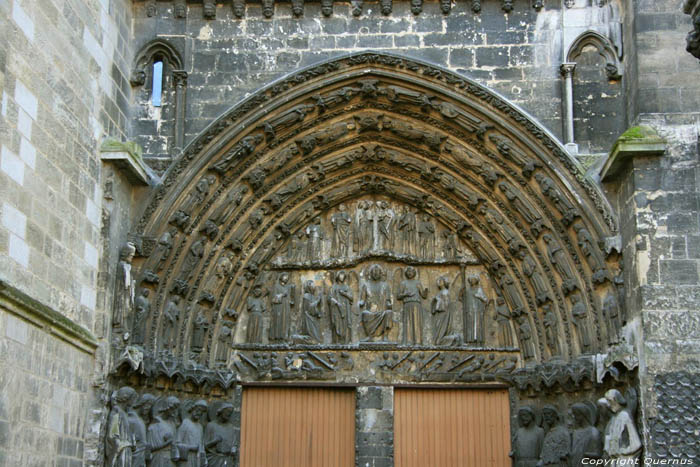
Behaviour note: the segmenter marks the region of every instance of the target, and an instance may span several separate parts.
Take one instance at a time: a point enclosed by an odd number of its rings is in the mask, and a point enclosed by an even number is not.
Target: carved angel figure
[[[402,316],[403,333],[402,338],[402,344],[423,344],[423,320],[422,299],[427,299],[428,289],[422,286],[420,280],[416,279],[417,272],[414,267],[408,266],[404,273],[405,279],[400,284],[397,299],[403,303]]]

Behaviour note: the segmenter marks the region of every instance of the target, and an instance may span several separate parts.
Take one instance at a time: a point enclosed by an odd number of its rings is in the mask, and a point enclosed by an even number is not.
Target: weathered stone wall
[[[357,388],[356,403],[356,465],[360,467],[393,467],[394,441],[393,431],[394,419],[394,396],[393,387],[364,386]]]
[[[684,393],[695,386],[700,368],[700,315],[699,311],[700,283],[698,268],[700,240],[698,179],[698,145],[700,85],[697,78],[700,67],[698,60],[684,51],[686,33],[691,29],[691,18],[683,15],[681,0],[634,2],[634,31],[636,53],[638,98],[635,103],[638,113],[632,122],[651,125],[669,144],[665,155],[635,158],[624,173],[624,178],[611,188],[618,193],[630,314],[638,320],[641,333],[639,337],[641,405],[647,456],[655,458],[688,458],[687,436],[672,436],[667,433],[676,430],[698,431],[698,419],[680,416],[697,410],[686,407]],[[679,416],[667,427],[668,416],[660,417],[670,406],[679,407]],[[674,374],[681,368],[688,373],[680,377]]]
[[[0,49],[0,279],[53,311],[59,321],[66,317],[65,326],[104,336],[97,328],[104,327],[103,291],[98,280],[100,263],[105,252],[101,237],[102,198],[99,144],[105,135],[124,140],[128,136],[130,87],[126,78],[131,64],[131,2],[127,0],[82,1],[58,0],[32,2],[13,0],[0,2],[0,28],[3,38]],[[104,401],[96,401],[91,385],[100,378],[94,372],[94,350],[81,350],[30,322],[34,311],[21,308],[0,310],[0,365],[2,372],[0,415],[0,465],[80,465],[82,457],[96,457],[84,443],[91,404],[104,405]],[[19,310],[28,314],[18,317]]]
[[[409,2],[394,2],[392,14],[383,16],[377,3],[366,3],[361,16],[352,17],[350,3],[334,3],[333,16],[323,17],[319,3],[306,3],[302,17],[293,17],[290,3],[276,3],[273,18],[264,18],[259,4],[247,4],[244,18],[235,17],[230,3],[217,6],[215,19],[204,19],[202,4],[188,3],[186,18],[175,18],[174,2],[155,2],[156,13],[152,16],[147,15],[147,3],[135,3],[134,28],[137,50],[157,38],[165,39],[182,55],[187,73],[186,142],[192,138],[238,101],[278,78],[306,66],[334,57],[364,50],[377,50],[416,58],[454,70],[502,94],[512,102],[521,106],[557,136],[562,134],[560,68],[567,46],[577,35],[606,21],[601,7],[585,2],[566,10],[568,24],[565,28],[559,2],[549,2],[538,12],[527,2],[515,2],[515,10],[505,15],[500,1],[485,1],[479,14],[472,12],[470,2],[455,2],[449,15],[442,14],[438,1],[424,2],[422,11],[419,16],[412,15]],[[135,103],[134,135],[145,149],[147,157],[165,157],[166,161],[150,163],[163,170],[172,151],[172,110],[165,106],[160,121],[147,102],[149,94],[145,92]],[[614,128],[604,136],[579,133],[582,138],[597,138],[590,150],[600,152],[617,138]],[[596,105],[605,103],[593,95],[592,114],[606,114],[606,120],[614,120],[608,109],[595,110]],[[625,121],[621,106],[617,115]]]
[[[85,447],[84,440],[88,415],[89,393],[93,377],[93,357],[40,328],[7,311],[0,305],[0,465],[55,465],[81,465]]]

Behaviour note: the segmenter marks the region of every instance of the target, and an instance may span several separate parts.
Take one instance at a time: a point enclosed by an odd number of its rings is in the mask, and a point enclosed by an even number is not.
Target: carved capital
[[[576,66],[576,63],[563,63],[560,67],[560,72],[562,76],[566,79],[570,78],[572,76]]]
[[[176,87],[185,87],[187,86],[187,82],[188,74],[186,71],[182,70],[174,70],[172,74],[173,78],[173,82]]]

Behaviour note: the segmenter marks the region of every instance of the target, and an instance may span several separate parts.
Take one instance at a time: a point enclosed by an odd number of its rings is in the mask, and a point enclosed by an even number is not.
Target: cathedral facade
[[[698,167],[700,2],[693,0],[507,0],[371,1],[8,0],[0,4],[0,28],[8,38],[0,47],[1,132],[0,187],[0,465],[219,466],[443,466],[630,465],[654,461],[687,466],[699,461],[700,319],[700,171]]]

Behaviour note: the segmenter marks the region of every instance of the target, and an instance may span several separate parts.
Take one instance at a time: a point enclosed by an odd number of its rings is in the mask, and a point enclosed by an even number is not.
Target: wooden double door
[[[510,448],[510,433],[508,392],[501,389],[430,389],[396,388],[394,392],[394,466],[399,467],[504,467],[512,465],[508,455]],[[355,465],[355,390],[328,388],[249,387],[244,389],[241,426],[241,467],[350,467]]]

